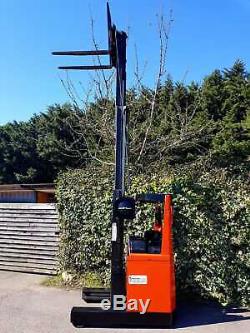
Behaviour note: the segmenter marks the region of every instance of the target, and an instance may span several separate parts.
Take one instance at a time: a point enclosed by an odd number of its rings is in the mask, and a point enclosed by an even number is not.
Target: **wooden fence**
[[[57,270],[57,255],[59,238],[58,215],[54,204],[41,204],[13,203],[9,204],[5,203],[0,203],[0,270],[6,270],[36,273],[51,274],[55,274]]]

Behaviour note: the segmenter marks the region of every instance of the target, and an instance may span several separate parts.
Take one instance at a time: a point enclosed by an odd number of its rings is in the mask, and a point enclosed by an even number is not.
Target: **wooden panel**
[[[20,244],[24,245],[24,248],[27,245],[31,246],[31,245],[35,247],[36,246],[44,246],[42,245],[49,247],[57,247],[57,242],[54,240],[50,241],[40,240],[21,239],[14,239],[4,238],[3,240],[1,236],[0,239],[0,244]]]
[[[30,222],[28,223],[37,222],[44,222],[44,219],[48,224],[48,222],[52,223],[56,223],[57,221],[57,219],[55,218],[51,219],[35,218],[26,218],[21,216],[19,217],[12,218],[10,217],[0,217],[0,221],[3,222],[9,222],[11,225],[11,223],[20,222]],[[0,211],[0,216],[1,216],[1,212]]]
[[[57,269],[58,263],[57,257],[59,238],[58,215],[54,204],[26,204],[20,203],[12,204],[0,203],[0,270],[9,270],[36,273],[55,274]]]
[[[43,268],[51,270],[55,269],[55,265],[51,264],[53,265],[41,263],[20,262],[14,262],[8,261],[8,262],[0,260],[0,265],[18,267],[24,267],[29,268],[27,267],[34,268],[38,268],[42,269]]]
[[[1,239],[1,235],[26,235],[33,236],[47,236],[52,237],[56,235],[57,237],[59,234],[59,230],[56,228],[45,228],[42,230],[38,228],[29,228],[28,230],[23,228],[18,227],[14,228],[1,228],[1,225],[0,228],[0,237]]]
[[[30,218],[34,219],[34,220],[38,218],[49,219],[57,219],[57,214],[53,213],[49,211],[47,213],[41,210],[33,213],[32,211],[27,211],[20,216],[20,213],[16,212],[7,211],[0,209],[1,213],[1,218],[5,217],[10,218],[21,218],[19,217],[26,218]]]
[[[33,241],[37,242],[35,241],[41,242],[45,241],[48,242],[52,242],[52,243],[59,240],[57,235],[51,237],[49,236],[40,236],[22,235],[6,235],[0,234],[0,238],[3,242],[5,239],[10,240],[16,240]]]
[[[43,246],[47,246],[47,248],[50,247],[57,248],[58,238],[50,239],[34,239],[32,240],[28,238],[18,239],[19,238],[14,239],[10,239],[7,237],[2,237],[1,235],[0,240],[0,244],[16,244],[25,245],[22,247],[31,246],[33,247],[38,246],[36,247]]]
[[[47,247],[49,246],[42,244],[43,245],[25,244],[20,244],[10,243],[2,242],[4,243],[0,243],[0,248],[12,249],[21,249],[38,250],[40,251],[44,250],[51,251],[55,251],[58,249],[58,245],[54,244],[54,246]]]
[[[16,257],[10,256],[1,256],[0,254],[0,264],[2,261],[10,263],[14,262],[23,263],[27,264],[27,263],[43,265],[43,264],[48,265],[55,266],[56,262],[55,260],[51,260],[51,258],[47,259],[39,257],[40,258],[34,258],[20,257],[14,256]]]
[[[39,248],[41,249],[25,248],[15,248],[12,246],[11,248],[3,247],[0,246],[0,255],[5,255],[6,253],[12,255],[17,256],[17,253],[20,258],[23,255],[27,255],[31,257],[35,256],[40,255],[43,257],[51,257],[57,261],[56,256],[58,249],[47,249]]]
[[[28,225],[28,231],[31,232],[35,232],[39,233],[42,232],[58,232],[59,228],[55,225],[56,226],[45,226],[43,227],[45,228],[41,229],[37,226],[32,225]],[[8,231],[13,232],[17,231],[26,232],[27,230],[27,225],[26,227],[22,226],[10,226],[6,225],[4,226],[0,225],[0,234],[2,230],[3,231]]]
[[[9,209],[20,210],[18,209],[25,210],[55,210],[55,204],[48,204],[28,203],[0,203],[0,209]]]
[[[10,224],[9,222],[5,221],[0,221],[0,226],[6,226],[13,227],[11,226],[28,227],[32,226],[35,227],[48,227],[46,226],[58,227],[58,223],[52,222],[47,222],[45,219],[42,223],[33,221],[34,222],[18,222],[20,221],[15,222],[15,221]],[[1,215],[1,211],[0,213]]]
[[[48,215],[48,218],[51,214],[51,216],[58,215],[55,212],[55,210],[43,210],[27,209],[23,209],[22,212],[22,214],[31,214],[35,217],[37,215],[41,215],[39,216],[47,217],[44,215]],[[20,209],[4,209],[0,208],[1,212],[4,214],[20,214]]]
[[[58,246],[37,245],[31,244],[32,245],[26,244],[16,244],[10,243],[12,244],[4,243],[0,243],[0,247],[1,251],[5,249],[5,250],[11,252],[9,251],[20,253],[27,251],[30,251],[27,253],[39,252],[43,253],[45,251],[49,252],[53,252],[53,255],[57,255],[56,254],[58,250]]]
[[[35,194],[37,194],[37,202],[40,203],[47,203],[52,201],[49,200],[51,195],[50,193],[42,192],[39,191]]]
[[[54,275],[55,273],[55,269],[37,268],[27,267],[23,266],[19,267],[4,265],[0,264],[0,270],[9,271],[19,272],[30,273],[44,274],[49,275]]]

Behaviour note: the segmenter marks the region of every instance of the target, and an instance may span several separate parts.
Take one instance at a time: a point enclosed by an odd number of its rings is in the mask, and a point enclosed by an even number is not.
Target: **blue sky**
[[[65,74],[57,70],[57,65],[77,64],[83,64],[83,57],[79,61],[63,58],[53,57],[49,54],[54,50],[86,49],[91,48],[90,21],[91,12],[95,21],[96,38],[100,47],[106,47],[106,33],[105,0],[0,0],[0,39],[1,43],[0,62],[0,124],[15,120],[27,120],[32,114],[45,111],[48,105],[69,101],[67,95],[60,82],[60,77],[64,78]],[[157,20],[155,15],[163,9],[168,16],[169,8],[173,9],[173,23],[170,38],[167,65],[167,70],[175,80],[200,81],[215,68],[221,69],[231,66],[237,58],[243,59],[249,69],[250,59],[250,0],[211,0],[207,1],[193,0],[110,0],[113,19],[121,30],[129,28],[128,57],[128,83],[133,85],[133,75],[135,63],[134,46],[136,42],[141,66],[147,61],[147,68],[144,81],[150,86],[153,82],[158,56]],[[84,86],[88,84],[89,74],[85,72],[74,73],[70,75],[76,86],[80,80]]]

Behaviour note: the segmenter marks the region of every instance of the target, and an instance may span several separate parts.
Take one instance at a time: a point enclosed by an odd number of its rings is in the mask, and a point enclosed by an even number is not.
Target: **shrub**
[[[219,169],[201,176],[188,176],[152,177],[138,176],[133,179],[131,185],[131,194],[146,192],[172,192],[175,207],[174,238],[177,288],[179,294],[191,294],[203,297],[216,299],[223,304],[231,304],[246,305],[248,299],[250,266],[249,249],[250,228],[248,216],[249,211],[248,186],[241,176],[234,176],[228,171]],[[110,170],[84,170],[69,171],[60,175],[57,185],[57,194],[61,231],[60,262],[62,271],[83,273],[90,272],[98,272],[106,285],[109,281],[110,269],[110,223],[112,208],[112,179]],[[127,222],[126,234],[135,234],[140,235],[152,223],[150,206],[140,206],[137,210],[136,220]]]

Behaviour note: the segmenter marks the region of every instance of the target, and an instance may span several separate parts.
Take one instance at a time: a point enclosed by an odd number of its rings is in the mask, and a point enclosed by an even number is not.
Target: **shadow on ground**
[[[245,309],[234,308],[226,307],[226,308],[221,306],[216,303],[210,302],[191,302],[183,301],[178,304],[178,310],[176,314],[176,318],[174,328],[183,328],[195,326],[215,324],[221,323],[241,321],[250,319],[250,314],[249,310]]]

